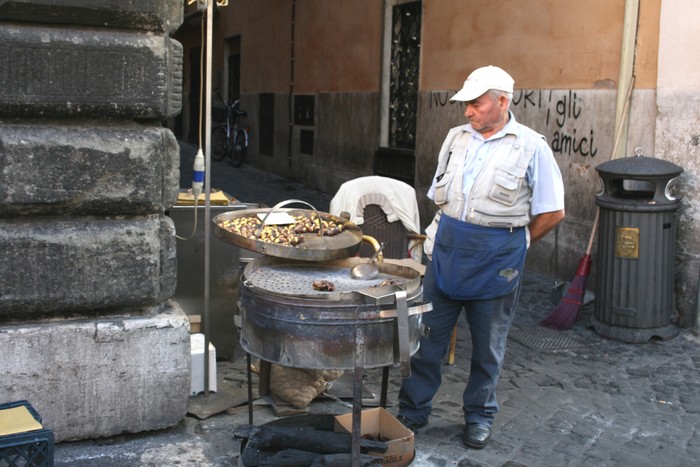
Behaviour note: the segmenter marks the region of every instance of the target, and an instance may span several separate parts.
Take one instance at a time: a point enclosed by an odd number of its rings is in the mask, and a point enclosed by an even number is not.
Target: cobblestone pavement
[[[594,304],[585,306],[578,322],[570,330],[559,332],[545,330],[536,324],[553,310],[553,278],[526,270],[520,304],[508,344],[508,351],[497,391],[501,409],[496,418],[491,442],[483,450],[472,450],[462,445],[461,395],[468,375],[469,339],[464,319],[460,319],[455,366],[445,366],[443,384],[435,399],[430,424],[415,435],[416,466],[696,466],[700,457],[700,341],[689,331],[683,331],[674,339],[632,345],[600,337],[589,326]],[[249,422],[245,403],[241,406],[204,419],[189,416],[173,428],[156,432],[59,444],[55,449],[56,466],[184,465],[213,466],[237,465],[241,442],[232,435],[236,427]],[[212,183],[245,202],[263,202],[270,206],[283,199],[300,198],[325,211],[330,197],[281,178],[244,166],[239,170],[221,163],[212,172]],[[246,385],[245,359],[241,351],[232,361],[218,362],[217,372],[220,384],[244,392]],[[398,367],[390,369],[389,412],[397,414],[396,399],[401,378]],[[346,412],[350,410],[339,401],[317,400],[310,405],[310,412]],[[254,424],[263,424],[276,418],[270,406],[256,405]],[[379,389],[380,370],[366,370],[364,386],[369,390]],[[184,164],[190,164],[184,151]]]

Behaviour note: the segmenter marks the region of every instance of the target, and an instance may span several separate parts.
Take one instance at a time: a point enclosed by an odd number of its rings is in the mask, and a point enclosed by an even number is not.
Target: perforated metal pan
[[[245,267],[243,284],[245,288],[278,300],[284,299],[302,302],[309,300],[316,306],[333,306],[331,302],[356,303],[386,304],[395,302],[394,291],[405,290],[410,301],[415,299],[422,293],[420,272],[412,268],[384,262],[378,263],[380,274],[374,279],[354,279],[350,273],[352,266],[363,263],[367,259],[352,257],[315,263],[292,261],[270,257],[256,259]],[[334,291],[316,291],[312,285],[315,280],[325,280],[334,284]]]

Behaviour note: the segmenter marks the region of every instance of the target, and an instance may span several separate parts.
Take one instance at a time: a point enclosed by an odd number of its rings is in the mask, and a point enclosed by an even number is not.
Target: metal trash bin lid
[[[657,178],[673,178],[679,175],[683,172],[683,168],[669,161],[639,155],[635,156],[616,159],[599,164],[596,169],[601,175],[620,176],[631,178],[645,179],[650,177]]]
[[[679,205],[679,198],[676,194],[675,185],[679,175],[683,172],[682,168],[671,162],[664,160],[642,156],[641,148],[636,148],[635,156],[612,160],[601,164],[596,167],[603,185],[596,197],[596,204],[603,207],[609,207],[614,209],[624,206],[635,209],[665,210]]]

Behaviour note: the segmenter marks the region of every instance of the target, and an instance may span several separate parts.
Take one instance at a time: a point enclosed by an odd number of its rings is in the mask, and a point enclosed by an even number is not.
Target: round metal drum
[[[232,211],[217,215],[212,220],[216,226],[215,234],[219,238],[242,248],[269,256],[306,261],[323,261],[344,258],[355,255],[359,250],[363,235],[359,227],[346,219],[326,213],[305,209],[282,208],[278,209],[263,208]],[[265,219],[269,215],[273,213],[277,215],[302,216],[310,220],[316,213],[324,222],[331,222],[341,227],[342,231],[334,235],[322,235],[318,233],[298,233],[302,241],[294,246],[287,244],[266,242],[261,240],[260,231],[253,235],[245,236],[226,228],[226,225],[238,219],[251,218]]]
[[[312,369],[334,369],[343,370],[355,368],[356,330],[361,327],[363,336],[364,368],[390,365],[399,361],[399,346],[409,346],[411,355],[417,350],[421,333],[421,314],[432,309],[431,305],[420,302],[422,291],[419,272],[414,269],[393,264],[379,263],[380,275],[371,281],[360,281],[350,278],[350,267],[367,259],[353,258],[309,264],[267,257],[262,257],[250,262],[243,273],[240,301],[242,316],[241,345],[249,353],[267,361],[285,366]],[[397,312],[402,306],[407,307],[408,342],[397,342]],[[334,291],[314,290],[313,283],[321,280],[334,284]]]

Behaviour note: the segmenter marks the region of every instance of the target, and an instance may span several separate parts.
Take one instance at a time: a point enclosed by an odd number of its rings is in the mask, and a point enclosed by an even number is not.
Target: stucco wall
[[[593,0],[581,1],[535,0],[524,3],[517,0],[494,2],[487,0],[472,0],[467,3],[462,0],[425,0],[422,39],[421,74],[421,90],[451,89],[464,80],[471,70],[485,64],[499,65],[512,73],[519,87],[525,89],[591,89],[608,80],[617,82],[625,0]],[[645,0],[640,3],[639,40],[637,54],[637,88],[654,87],[657,51],[656,46],[660,0]]]
[[[288,92],[293,85],[294,93],[376,91],[379,83],[382,23],[382,2],[374,0],[350,0],[338,1],[316,0],[238,0],[219,10],[214,40],[219,43],[230,37],[241,35],[241,93],[267,92],[271,93]],[[213,61],[214,69],[221,68],[224,60],[220,54]],[[292,79],[292,63],[294,63],[294,76]]]
[[[697,318],[696,302],[700,261],[700,213],[697,208],[700,198],[700,165],[698,161],[700,137],[700,53],[697,38],[697,27],[694,20],[700,12],[700,4],[692,0],[681,0],[674,2],[665,2],[661,17],[659,41],[659,59],[657,101],[658,111],[655,135],[656,153],[684,168],[678,190],[683,197],[681,212],[678,246],[676,261],[677,268],[676,283],[677,305],[685,325],[691,325]]]

